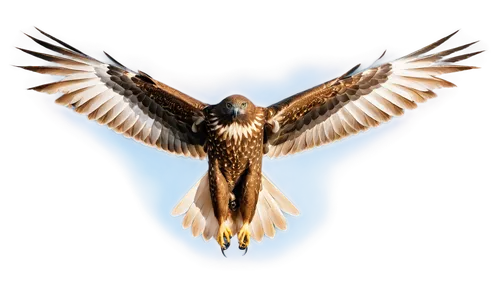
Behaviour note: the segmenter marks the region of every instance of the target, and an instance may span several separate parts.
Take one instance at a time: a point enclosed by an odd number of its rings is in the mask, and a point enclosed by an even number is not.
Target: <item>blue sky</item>
[[[174,157],[136,143],[67,110],[52,103],[55,97],[41,96],[36,100],[51,119],[112,161],[122,174],[130,187],[142,213],[164,239],[191,259],[203,265],[219,268],[243,268],[268,266],[281,264],[301,254],[329,230],[335,215],[335,182],[349,167],[400,138],[421,118],[444,103],[454,93],[446,91],[443,96],[424,105],[414,112],[409,112],[402,118],[394,120],[378,129],[314,151],[279,160],[264,159],[264,171],[283,192],[295,203],[302,213],[300,217],[288,217],[289,228],[287,232],[279,231],[274,240],[266,239],[260,244],[253,242],[247,255],[243,257],[237,247],[231,247],[226,253],[228,258],[223,257],[214,241],[205,244],[201,238],[193,239],[189,230],[181,230],[182,217],[172,218],[169,213],[175,205],[206,170],[207,162]],[[224,75],[207,78],[184,78],[167,75],[163,78],[174,87],[213,104],[231,93],[243,93],[260,105],[268,105],[285,97],[335,77],[348,67],[352,59],[311,59],[295,60],[275,70],[263,71],[241,70]],[[131,58],[125,64],[151,70],[146,62]],[[368,53],[363,58],[363,69],[373,63]],[[398,55],[398,51],[390,51],[381,61],[386,61]],[[97,187],[92,194],[98,199],[100,193],[111,191]],[[54,176],[53,184],[58,184]]]

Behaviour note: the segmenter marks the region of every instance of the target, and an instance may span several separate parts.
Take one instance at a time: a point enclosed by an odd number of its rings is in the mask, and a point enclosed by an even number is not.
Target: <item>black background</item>
[[[392,145],[392,152],[384,153],[384,159],[370,162],[350,171],[344,178],[338,198],[344,201],[345,215],[337,218],[336,231],[312,251],[312,256],[302,257],[281,271],[329,271],[334,268],[367,266],[387,269],[408,268],[425,263],[425,267],[432,268],[459,261],[475,247],[470,240],[478,218],[476,211],[485,188],[485,166],[478,163],[488,145],[483,134],[487,132],[486,121],[474,116],[485,107],[483,97],[492,95],[486,83],[493,78],[489,73],[480,73],[465,82],[464,96],[457,97],[455,103],[448,106],[448,112],[433,113],[432,120],[426,120],[408,140],[408,144]],[[183,271],[199,271],[199,265],[185,264],[184,257],[172,257],[172,250],[166,248],[165,243],[153,238],[151,226],[144,224],[144,218],[136,215],[136,203],[129,199],[128,191],[107,161],[97,160],[94,152],[84,152],[86,146],[72,144],[71,137],[56,136],[56,130],[48,127],[47,121],[41,120],[39,112],[32,112],[32,99],[28,96],[15,96],[16,89],[24,86],[28,76],[21,73],[8,73],[8,96],[15,99],[16,107],[7,112],[15,112],[15,141],[9,145],[12,176],[23,195],[16,206],[18,214],[29,214],[30,219],[20,220],[22,227],[15,235],[32,262],[39,265],[50,256],[58,267],[75,267],[85,262],[97,267],[120,267],[132,270],[141,265],[159,267],[165,273]],[[336,26],[328,30],[291,30],[286,27],[266,32],[227,26],[197,26],[189,29],[178,24],[138,26],[113,21],[105,24],[49,24],[48,31],[73,44],[86,40],[104,40],[103,45],[113,51],[117,59],[134,56],[150,60],[163,69],[181,75],[212,72],[220,73],[230,71],[232,63],[271,64],[278,66],[288,62],[288,56],[309,57],[353,56],[357,54],[356,48],[374,48],[377,40],[392,39],[401,41],[401,48],[414,48],[418,39],[430,39],[434,32],[448,32],[456,26],[421,22],[411,25],[385,24],[364,29],[349,24],[346,28]],[[473,38],[491,39],[485,25],[465,23],[465,33]],[[17,38],[16,25],[11,24],[9,40]],[[9,62],[19,61],[19,56],[9,51]],[[96,197],[95,187],[101,190]]]

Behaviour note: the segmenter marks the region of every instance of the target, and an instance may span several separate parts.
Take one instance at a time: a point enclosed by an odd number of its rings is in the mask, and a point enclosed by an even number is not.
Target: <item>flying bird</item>
[[[208,159],[208,171],[181,200],[172,211],[173,215],[184,215],[182,224],[185,229],[190,227],[194,237],[201,236],[207,241],[214,237],[223,252],[229,247],[233,235],[237,235],[239,249],[247,252],[251,239],[259,241],[265,236],[274,237],[276,228],[283,230],[288,226],[284,214],[298,215],[299,211],[262,172],[262,156],[280,157],[339,140],[378,125],[404,113],[405,109],[414,109],[418,104],[435,97],[434,89],[456,86],[437,76],[477,68],[472,66],[455,64],[483,51],[449,56],[468,47],[477,42],[434,53],[428,53],[453,36],[456,32],[412,53],[393,61],[377,64],[382,56],[369,68],[358,71],[358,65],[336,78],[291,96],[267,107],[256,106],[245,96],[237,94],[226,97],[216,104],[207,104],[158,81],[144,72],[130,70],[106,53],[111,63],[103,63],[41,30],[36,29],[54,43],[27,36],[56,55],[19,48],[23,52],[52,63],[47,66],[19,66],[25,70],[64,77],[59,81],[37,86],[29,89],[50,94],[61,93],[56,102],[143,144],[171,153],[199,159]]]

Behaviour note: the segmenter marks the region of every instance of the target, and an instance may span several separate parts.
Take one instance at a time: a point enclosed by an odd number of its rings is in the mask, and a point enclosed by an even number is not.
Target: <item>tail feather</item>
[[[282,192],[280,192],[278,188],[273,184],[263,175],[262,177],[262,181],[263,189],[267,191],[272,197],[276,202],[281,210],[291,215],[296,216],[300,214],[299,210],[293,205],[293,203],[286,198]]]
[[[202,234],[204,230],[206,225],[206,221],[208,217],[209,208],[209,204],[205,201],[203,205],[204,206],[201,206],[200,210],[193,221],[192,228],[192,233],[194,237],[196,237]]]
[[[173,217],[177,217],[182,215],[186,213],[195,200],[196,195],[200,192],[200,188],[205,187],[203,186],[208,185],[208,175],[206,172],[191,188],[177,204],[172,210],[169,214]]]
[[[208,176],[204,176],[200,181],[196,190],[194,197],[191,201],[191,203],[188,201],[192,194],[188,193],[188,198],[185,197],[183,200],[185,204],[189,204],[189,208],[186,213],[183,220],[183,227],[186,228],[191,227],[197,218],[198,220],[196,223],[195,228],[201,223],[199,220],[203,220],[205,217],[198,216],[201,212],[202,208],[205,204],[205,203],[210,201],[210,194],[207,192],[200,192],[200,190],[208,189]],[[196,204],[192,204],[193,201],[198,203]],[[193,236],[195,233],[193,229]]]
[[[283,214],[281,210],[276,202],[269,193],[270,192],[264,192],[263,195],[268,206],[269,206],[268,211],[268,213],[274,225],[281,230],[286,230],[286,219]]]
[[[265,235],[271,238],[274,238],[275,234],[275,229],[272,222],[271,218],[268,212],[268,208],[265,204],[265,200],[260,199],[263,195],[259,195],[259,201],[257,204],[257,210],[260,214]]]
[[[254,216],[254,217],[250,226],[251,226],[251,237],[258,242],[261,242],[264,236],[264,229],[262,224],[262,220],[259,212],[257,210]]]
[[[209,189],[208,174],[205,174],[188,192],[174,208],[171,214],[176,216],[184,214],[182,224],[185,229],[191,227],[191,231],[194,237],[202,235],[203,239],[207,241],[216,236],[218,229],[218,222],[214,215]],[[287,226],[286,219],[283,212],[293,215],[299,215],[298,209],[263,175],[262,178],[262,189],[259,195],[256,212],[250,225],[251,233],[251,237],[258,242],[262,241],[264,235],[273,238],[276,233],[275,227],[281,230],[286,230]],[[242,226],[242,220],[241,215],[238,211],[226,221],[235,235]]]
[[[217,226],[218,224],[213,212],[209,212],[208,216],[206,220],[205,228],[203,232],[203,237],[205,241],[208,241],[209,240],[217,234]]]

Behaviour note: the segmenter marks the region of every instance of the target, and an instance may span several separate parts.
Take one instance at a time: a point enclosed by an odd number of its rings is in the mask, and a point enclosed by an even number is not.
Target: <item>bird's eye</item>
[[[232,109],[232,104],[228,102],[226,103],[226,107],[230,109],[231,107]]]
[[[246,108],[247,107],[247,103],[245,102],[244,101],[241,105],[242,108]]]

